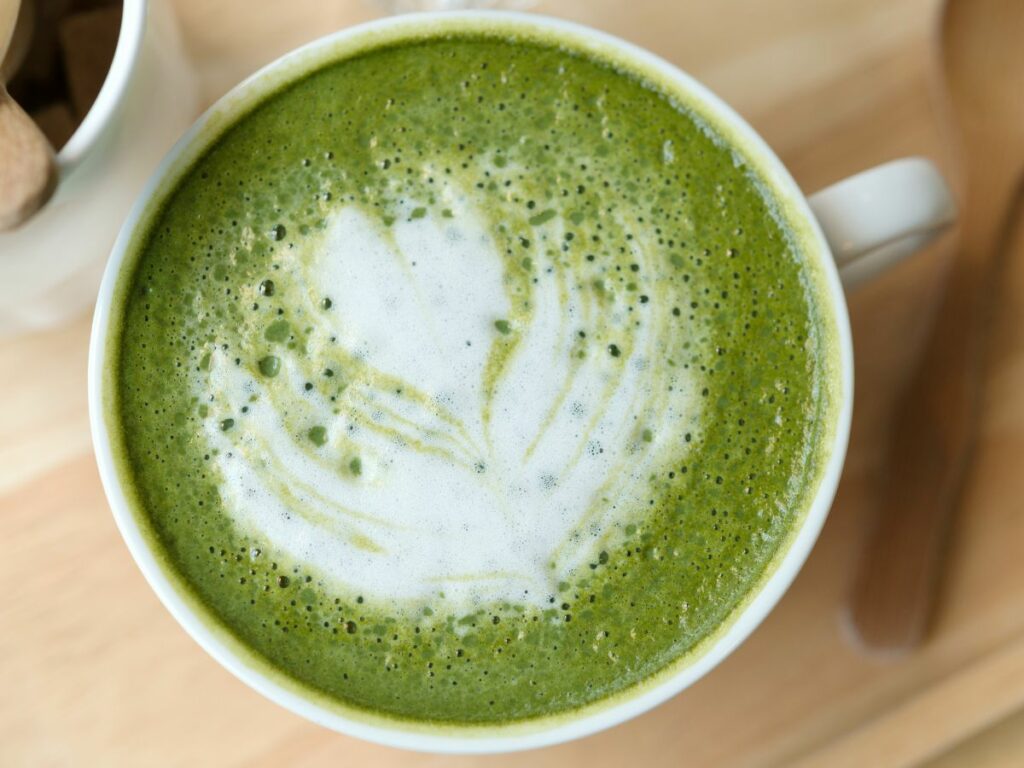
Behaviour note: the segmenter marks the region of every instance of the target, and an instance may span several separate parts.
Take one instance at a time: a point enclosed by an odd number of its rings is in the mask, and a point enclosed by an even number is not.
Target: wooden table
[[[1017,233],[1016,254],[1001,284],[986,376],[980,442],[949,554],[942,605],[933,634],[921,651],[899,660],[867,660],[850,647],[840,630],[840,612],[881,476],[888,418],[920,345],[951,243],[950,239],[851,297],[857,368],[856,415],[848,464],[832,514],[806,567],[778,608],[740,650],[693,688],[640,719],[588,739],[523,756],[448,759],[375,747],[313,726],[261,698],[226,673],[180,630],[145,584],[116,532],[101,491],[89,444],[85,388],[88,318],[52,332],[0,343],[0,712],[0,765],[393,766],[463,765],[610,766],[914,765],[1024,765],[1024,439],[1024,233]],[[698,76],[740,110],[777,150],[808,191],[867,166],[905,154],[924,154],[949,167],[929,103],[930,44],[937,0],[686,0],[551,0],[536,9],[601,27],[650,48]],[[376,6],[355,1],[175,0],[207,103],[259,65],[320,34],[377,15]]]

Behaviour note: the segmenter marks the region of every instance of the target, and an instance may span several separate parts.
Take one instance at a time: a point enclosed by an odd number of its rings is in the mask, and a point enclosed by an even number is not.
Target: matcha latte
[[[156,202],[123,275],[111,338],[109,421],[134,512],[178,590],[268,674],[343,712],[408,721],[487,726],[566,714],[625,694],[694,658],[726,628],[773,571],[815,497],[832,445],[840,401],[835,312],[807,238],[778,203],[753,158],[694,104],[646,74],[546,38],[495,28],[406,38],[351,51],[282,86],[211,137],[208,147]]]

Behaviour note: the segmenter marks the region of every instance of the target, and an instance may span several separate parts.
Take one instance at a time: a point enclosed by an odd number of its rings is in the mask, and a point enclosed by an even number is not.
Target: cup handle
[[[949,189],[936,167],[925,158],[911,157],[885,163],[845,179],[810,196],[808,202],[824,233],[837,264],[843,285],[848,289],[876,275],[921,248],[936,237],[955,220],[956,207]]]

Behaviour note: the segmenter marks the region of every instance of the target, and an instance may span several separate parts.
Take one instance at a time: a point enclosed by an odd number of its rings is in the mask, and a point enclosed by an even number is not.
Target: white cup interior
[[[58,168],[62,178],[66,178],[94,148],[111,124],[119,106],[123,100],[138,57],[144,33],[148,0],[123,0],[122,18],[115,51],[108,71],[97,97],[86,115],[57,155]]]

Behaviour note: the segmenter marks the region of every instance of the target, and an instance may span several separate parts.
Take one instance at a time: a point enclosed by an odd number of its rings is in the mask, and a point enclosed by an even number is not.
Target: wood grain
[[[986,375],[976,464],[967,479],[963,513],[957,517],[934,636],[917,654],[893,665],[864,660],[845,643],[837,619],[875,498],[894,395],[906,383],[941,281],[949,243],[940,245],[849,297],[856,348],[856,413],[849,458],[833,512],[806,567],[773,614],[735,654],[693,688],[639,719],[586,740],[525,755],[451,759],[381,748],[325,731],[282,710],[240,684],[203,653],[159,606],[120,541],[102,495],[89,449],[85,401],[86,319],[64,329],[0,344],[0,537],[6,545],[0,568],[0,765],[9,766],[340,766],[656,766],[778,766],[849,743],[848,736],[895,718],[922,754],[940,755],[966,734],[946,733],[900,713],[918,697],[937,692],[940,713],[949,680],[973,680],[989,658],[1024,638],[1023,477],[1019,465],[1024,446],[1024,249],[1020,242],[1002,283]],[[537,9],[604,28],[653,50],[696,74],[741,111],[777,150],[808,191],[887,159],[918,152],[944,162],[926,89],[933,0],[762,0],[695,0],[671,5],[657,0],[552,0]],[[291,0],[287,3],[176,0],[208,102],[253,69],[297,44],[372,14],[374,7],[358,2]],[[1008,705],[994,706],[983,692],[965,704],[981,723],[997,717]],[[881,764],[883,741],[858,741],[866,765]]]
[[[921,363],[901,402],[888,456],[886,487],[851,595],[850,628],[869,653],[904,654],[922,641],[933,609],[951,513],[960,500],[963,475],[971,455],[978,412],[979,380],[994,288],[1001,278],[1008,230],[1024,180],[1024,105],[1020,78],[999,77],[1008,71],[1024,75],[1024,53],[1019,36],[1024,33],[1024,5],[1015,0],[946,0],[935,64],[938,90],[949,121],[962,179],[960,218],[955,257]]]
[[[969,739],[948,752],[924,763],[920,768],[962,768],[966,765],[970,768],[1003,768],[1016,765],[1020,760],[1020,755],[1024,754],[1024,709],[975,738]]]

